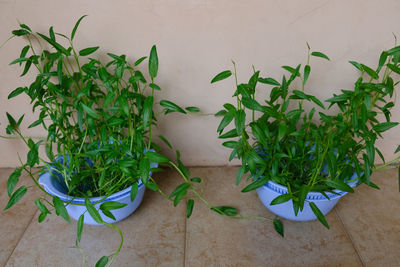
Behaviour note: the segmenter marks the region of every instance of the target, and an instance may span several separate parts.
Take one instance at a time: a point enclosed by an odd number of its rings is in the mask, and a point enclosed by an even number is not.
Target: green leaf
[[[381,159],[384,164],[385,162],[385,160],[383,155],[381,151],[377,148],[375,148],[376,151]]]
[[[107,125],[112,127],[122,125],[125,121],[126,123],[126,120],[122,118],[116,117],[112,117],[107,120]]]
[[[99,115],[91,108],[82,103],[81,104],[81,105],[84,111],[91,117],[96,118],[94,119],[99,119]]]
[[[167,157],[158,153],[150,151],[148,151],[147,153],[146,151],[145,158],[147,158],[150,162],[159,163],[163,163],[170,162],[170,159]]]
[[[174,201],[174,206],[176,207],[179,203],[185,196],[187,192],[187,190],[182,190],[176,194]]]
[[[216,75],[211,81],[211,83],[212,83],[223,80],[231,76],[232,74],[233,73],[229,70],[225,70],[227,71],[224,71]]]
[[[126,203],[122,203],[115,201],[109,201],[102,203],[100,206],[100,208],[102,211],[107,210],[113,210],[120,209],[128,205]]]
[[[50,214],[50,212],[47,208],[42,202],[41,204],[40,198],[38,199],[36,199],[35,202],[36,205],[41,212],[42,213],[46,213]]]
[[[367,154],[369,161],[369,162],[373,164],[375,161],[375,150],[374,143],[370,141],[366,141],[366,148]]]
[[[9,64],[9,65],[13,65],[17,63],[20,63],[21,66],[21,63],[31,60],[29,58],[21,57],[17,59],[16,59],[10,63]]]
[[[27,188],[24,186],[22,186],[16,190],[11,196],[5,208],[3,209],[5,210],[9,209],[11,207],[15,204],[24,196],[27,191]]]
[[[24,114],[18,119],[17,124],[18,128],[21,124],[25,114]]]
[[[56,215],[60,216],[65,219],[68,223],[70,223],[70,219],[67,211],[64,205],[64,202],[62,201],[57,197],[53,197],[53,203],[56,211]]]
[[[150,83],[149,86],[150,87],[155,90],[161,91],[161,89],[158,85],[154,83]]]
[[[125,116],[129,116],[130,110],[128,100],[125,96],[120,95],[117,99],[119,104],[119,106],[122,112]],[[152,96],[149,96],[149,98],[152,98]]]
[[[398,146],[394,153],[395,154],[399,152],[400,152],[400,145],[398,145]]]
[[[380,133],[381,132],[387,131],[388,130],[398,125],[400,123],[396,122],[383,122],[385,123],[380,123],[373,126],[373,130],[375,130],[375,131]]]
[[[397,47],[391,48],[391,49],[387,51],[388,55],[392,55],[396,54],[400,52],[400,46],[395,46]]]
[[[300,76],[298,72],[296,71],[298,70],[289,66],[282,66],[282,68],[293,74],[297,75],[295,76]]]
[[[51,39],[55,41],[55,37],[53,27],[52,25],[49,29],[49,35]]]
[[[190,106],[192,107],[186,107],[185,109],[190,112],[195,113],[200,112],[200,109],[197,107]]]
[[[17,124],[14,118],[7,112],[6,111],[6,115],[9,123],[12,129],[13,128],[15,130],[17,126]]]
[[[149,175],[150,169],[150,164],[149,160],[146,159],[148,158],[142,158],[142,160],[140,160],[139,167],[139,169],[141,180],[145,186],[148,182]]]
[[[33,31],[29,28],[31,27],[29,27],[25,24],[20,24],[19,26],[24,29],[29,30],[27,31],[31,32]]]
[[[370,185],[370,163],[367,155],[365,154],[363,154],[364,166],[364,173],[365,181],[367,185]]]
[[[187,113],[180,107],[174,103],[170,101],[165,100],[161,100],[160,103],[161,106],[167,109],[166,113],[177,112],[179,112],[185,114]]]
[[[186,212],[187,214],[187,218],[190,218],[191,214],[192,215],[194,204],[194,200],[192,199],[188,199],[187,202]]]
[[[102,224],[103,222],[103,221],[98,211],[94,206],[89,200],[88,198],[85,198],[85,205],[90,215],[97,223]]]
[[[258,81],[261,83],[272,85],[279,86],[282,85],[274,79],[272,78],[258,78]]]
[[[282,222],[278,219],[274,219],[273,222],[274,227],[275,231],[283,237],[284,237],[284,228]]]
[[[246,168],[243,164],[238,170],[237,172],[236,179],[236,185],[239,185],[242,179],[245,172]]]
[[[130,197],[132,203],[136,197],[136,196],[138,192],[138,183],[133,183],[131,188]]]
[[[97,262],[95,266],[96,267],[105,267],[108,262],[108,257],[106,256],[102,256]]]
[[[115,221],[116,219],[114,215],[108,210],[102,210],[103,214],[109,218]]]
[[[400,74],[400,68],[395,65],[391,64],[387,64],[387,67],[393,71],[398,74]]]
[[[152,78],[154,78],[157,76],[158,68],[158,57],[156,47],[154,44],[152,48],[151,48],[149,60],[149,73]]]
[[[287,131],[288,130],[286,125],[284,124],[280,124],[278,128],[278,142],[282,140],[282,139],[285,135]]]
[[[153,109],[153,96],[148,96],[145,100],[143,106],[143,120],[144,128],[146,128],[149,121],[152,115]]]
[[[84,226],[84,214],[81,214],[78,220],[77,227],[77,242],[78,244],[81,240],[82,231]]]
[[[9,177],[7,187],[8,196],[11,197],[13,191],[18,182],[22,172],[22,169],[20,168],[18,168],[14,170]]]
[[[185,195],[187,190],[190,186],[190,184],[188,183],[183,183],[181,184],[175,188],[173,192],[170,194],[169,199],[171,199],[175,196],[176,196],[182,192],[185,192]]]
[[[235,116],[235,112],[233,111],[229,111],[231,112],[226,113],[224,117],[222,119],[218,127],[217,131],[220,135],[225,128],[225,127],[229,125],[234,118]]]
[[[267,147],[266,137],[265,133],[260,127],[257,123],[252,123],[254,122],[250,123],[250,126],[252,130],[252,132],[254,136],[260,144],[261,144],[265,147]]]
[[[135,61],[134,66],[137,66],[138,65],[147,58],[147,56],[143,56],[145,57],[142,57]]]
[[[210,209],[222,215],[229,216],[227,217],[232,217],[238,214],[238,213],[237,209],[232,207],[226,206],[215,206],[217,207],[213,207]]]
[[[243,130],[244,130],[245,124],[246,115],[244,111],[245,110],[238,110],[235,114],[235,119],[234,121],[236,129],[238,135],[241,135]]]
[[[160,188],[157,186],[158,185],[152,182],[147,182],[145,185],[147,188],[153,191],[156,191]]]
[[[334,179],[337,175],[337,165],[336,161],[337,161],[336,157],[332,151],[329,151],[326,156],[325,159],[328,166],[328,170],[331,178]]]
[[[374,79],[378,80],[379,78],[379,76],[374,70],[367,66],[363,64],[361,64],[363,70],[370,76]]]
[[[54,156],[52,148],[52,142],[50,141],[46,143],[45,147],[45,151],[47,156],[50,161],[54,161]]]
[[[201,183],[202,179],[198,177],[194,177],[190,179],[192,182]]]
[[[319,106],[324,109],[325,109],[325,107],[321,101],[317,98],[314,96],[310,96],[311,101],[312,101]]]
[[[354,193],[354,190],[349,185],[344,182],[340,180],[332,180],[328,179],[326,182],[327,185],[334,188],[345,192]]]
[[[57,74],[60,86],[61,84],[62,86],[63,78],[63,62],[61,58],[58,60],[57,67]]]
[[[266,176],[264,176],[260,178],[252,183],[248,185],[240,191],[243,192],[248,192],[256,189],[262,186],[269,181],[269,178]]]
[[[237,137],[238,135],[236,128],[234,129],[233,129],[219,136],[218,138],[224,139],[226,138],[230,138]]]
[[[49,213],[43,213],[42,211],[38,217],[38,222],[40,223],[44,221],[48,214]]]
[[[363,69],[360,63],[353,61],[349,61],[349,63],[356,67],[358,70],[362,71]]]
[[[255,110],[263,112],[264,110],[261,104],[260,104],[255,100],[249,97],[243,97],[241,103],[247,108],[252,109],[250,110]]]
[[[39,119],[37,120],[28,126],[28,128],[32,128],[42,123],[42,119]]]
[[[73,40],[77,29],[82,19],[88,15],[83,15],[83,16],[79,18],[74,27],[71,34],[71,41]]]
[[[168,140],[163,136],[162,135],[158,135],[159,138],[171,149],[172,149],[172,147]]]
[[[310,95],[305,94],[304,92],[297,90],[293,90],[293,94],[295,95],[291,96],[291,98],[296,99],[308,99],[306,100],[310,99]]]
[[[339,95],[336,95],[333,97],[326,100],[325,101],[325,102],[332,103],[343,102],[348,100],[349,99],[348,96],[347,96],[343,94]]]
[[[27,61],[26,61],[24,69],[22,74],[20,75],[21,77],[25,75],[29,70],[32,63],[32,62],[33,61],[29,60]]]
[[[21,36],[30,34],[29,31],[28,31],[24,29],[20,29],[18,30],[14,30],[13,29],[12,34],[16,36]]]
[[[304,73],[303,84],[306,84],[307,81],[310,73],[310,66],[308,65],[307,64],[304,68]]]
[[[322,213],[319,209],[314,202],[310,202],[309,204],[312,210],[318,219],[325,227],[329,229],[330,228],[326,220],[325,219],[324,215]]]
[[[277,197],[271,201],[270,205],[275,205],[283,203],[288,201],[292,198],[290,194],[286,193],[288,194],[284,194]]]
[[[223,116],[227,114],[227,111],[225,110],[221,110],[219,111],[213,115],[216,117],[218,117]]]
[[[385,51],[383,51],[380,56],[379,61],[378,67],[376,72],[379,73],[381,69],[384,65],[387,59],[388,55],[389,54]]]
[[[50,44],[58,51],[68,56],[69,54],[70,56],[70,54],[67,49],[66,49],[61,45],[55,41],[42,34],[38,33],[36,33]]]
[[[317,57],[323,58],[327,60],[330,60],[329,57],[324,54],[325,53],[315,51],[311,53],[312,56]]]
[[[26,90],[26,87],[19,87],[17,88],[8,95],[8,99],[10,99],[16,96],[17,96],[22,93]]]
[[[95,46],[97,47],[90,47],[80,50],[79,53],[80,56],[85,56],[89,55],[93,53],[99,49],[99,46]]]
[[[308,193],[310,190],[308,185],[302,185],[300,188],[299,192],[299,196],[300,210],[302,211],[304,207],[304,203]]]
[[[36,146],[32,146],[30,150],[27,155],[27,162],[26,164],[31,167],[32,167],[37,163],[39,163],[38,147]]]
[[[30,46],[31,45],[27,45],[21,50],[20,57],[21,58],[25,58],[27,54],[28,50],[29,52]],[[18,64],[21,65],[21,64],[22,63]]]

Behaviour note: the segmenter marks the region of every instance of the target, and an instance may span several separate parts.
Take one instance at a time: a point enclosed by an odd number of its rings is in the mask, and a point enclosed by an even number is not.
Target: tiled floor
[[[327,217],[331,229],[327,230],[318,222],[293,222],[282,220],[285,227],[285,239],[277,235],[270,222],[255,220],[236,221],[221,216],[211,211],[200,202],[196,201],[192,217],[186,220],[186,208],[183,202],[175,208],[158,193],[147,191],[142,204],[136,212],[117,225],[123,231],[125,240],[123,248],[113,266],[287,266],[400,266],[400,194],[398,188],[396,170],[376,172],[373,177],[374,182],[382,188],[378,191],[362,186],[356,189],[357,194],[347,194]],[[22,201],[10,210],[0,212],[0,265],[11,266],[80,266],[82,258],[79,251],[68,247],[73,246],[75,242],[76,222],[69,224],[53,214],[42,223],[38,225],[36,208],[33,201],[38,195],[38,191],[32,190]],[[243,194],[234,184],[236,168],[190,168],[192,175],[203,178],[202,190],[205,197],[214,205],[230,205],[238,208],[242,215],[258,215],[275,218],[259,201],[255,192]],[[87,255],[87,266],[93,266],[99,257],[110,254],[118,247],[119,237],[117,233],[102,226],[85,226],[81,244]],[[181,182],[175,173],[170,171],[157,175],[157,180],[165,191],[169,192]],[[6,191],[6,181],[12,169],[0,169],[0,206],[4,207],[8,199]],[[28,180],[26,176],[20,180]]]

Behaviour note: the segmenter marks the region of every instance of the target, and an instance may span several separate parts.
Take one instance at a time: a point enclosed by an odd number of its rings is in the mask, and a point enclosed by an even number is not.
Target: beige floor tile
[[[183,266],[184,257],[185,205],[175,207],[158,193],[147,190],[141,206],[128,218],[116,224],[123,232],[125,241],[122,249],[113,266]],[[31,224],[9,260],[7,266],[79,266],[82,259],[78,250],[67,248],[75,243],[76,222],[69,224],[65,222],[60,218],[55,216],[50,216],[46,221],[40,224],[35,222]],[[118,233],[103,226],[85,226],[82,236],[81,246],[87,254],[87,266],[94,266],[95,262],[102,256],[111,254],[118,247],[120,239]],[[179,181],[175,172],[167,172],[156,175],[161,187],[170,192]]]
[[[362,185],[356,189],[356,194],[352,194],[338,203],[337,207],[337,211],[352,239],[362,259],[366,266],[400,266],[400,195],[398,187],[398,183],[397,170],[387,170],[374,173],[371,179],[375,183],[382,189],[376,190],[364,185]]]
[[[32,219],[37,209],[33,201],[39,196],[39,191],[35,188],[30,188],[24,197],[15,205],[6,211],[3,211],[9,200],[7,192],[7,183],[9,176],[15,169],[3,168],[0,171],[0,249],[0,266],[4,265],[19,241]],[[22,175],[16,189],[22,185],[31,186],[33,183],[26,174],[22,174]]]
[[[274,230],[271,222],[250,220],[235,221],[221,216],[211,211],[204,205],[197,202],[191,219],[187,221],[186,255],[185,259],[186,265],[191,267],[196,266],[361,266],[359,259],[335,212],[332,212],[326,217],[332,229],[327,230],[318,222],[291,222],[283,219],[285,230],[285,238],[281,238]],[[234,184],[237,168],[191,168],[192,175],[206,178],[203,187],[205,197],[215,205],[231,205],[240,209],[243,215],[259,215],[274,218],[273,214],[266,209],[259,200],[255,192],[245,193],[239,193],[243,185],[236,187]]]

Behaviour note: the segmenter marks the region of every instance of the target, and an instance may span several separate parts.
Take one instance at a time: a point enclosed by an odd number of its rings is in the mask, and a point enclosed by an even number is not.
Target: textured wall
[[[392,32],[400,36],[398,9],[400,11],[400,2],[396,0],[377,1],[367,0],[345,0],[327,1],[305,0],[251,0],[243,1],[221,0],[152,0],[144,1],[122,0],[118,1],[92,0],[79,1],[21,0],[10,1],[0,0],[0,41],[7,40],[11,30],[17,27],[19,21],[29,25],[36,31],[46,32],[51,24],[57,32],[70,32],[77,18],[84,14],[90,15],[82,23],[76,39],[76,47],[101,46],[100,56],[106,52],[128,55],[131,61],[148,54],[152,44],[157,44],[160,63],[158,83],[164,90],[159,97],[170,99],[183,106],[198,105],[206,114],[218,111],[223,103],[230,101],[234,88],[233,79],[212,86],[209,81],[217,73],[231,67],[231,58],[237,62],[240,80],[245,81],[252,72],[251,65],[263,71],[261,75],[279,77],[283,72],[281,65],[295,65],[306,60],[306,41],[315,50],[324,51],[331,59],[331,63],[316,59],[312,61],[312,72],[307,90],[326,99],[341,88],[352,88],[357,72],[347,61],[356,60],[367,65],[376,66],[380,51],[391,47],[394,43]],[[219,120],[213,117],[186,117],[173,114],[160,121],[159,129],[183,155],[185,163],[189,165],[224,165],[228,163],[228,150],[222,147],[216,133]],[[31,77],[18,78],[21,71],[17,66],[7,66],[17,56],[24,43],[20,40],[12,40],[0,50],[0,135],[5,133],[6,118],[5,111],[18,115],[24,114],[32,123],[35,117],[30,111],[27,99],[20,97],[8,101],[7,96],[10,91],[27,83]],[[0,167],[18,165],[17,153],[25,150],[20,141],[0,139]],[[384,134],[385,140],[378,144],[388,158],[393,158],[393,150],[399,142],[400,126]],[[400,100],[393,112],[394,120],[400,121]],[[30,135],[43,135],[39,128],[26,133]],[[260,95],[266,89],[259,87]]]

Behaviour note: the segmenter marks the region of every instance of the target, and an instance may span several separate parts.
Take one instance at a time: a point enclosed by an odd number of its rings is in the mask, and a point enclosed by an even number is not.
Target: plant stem
[[[236,85],[237,105],[238,110],[242,109],[241,108],[241,105],[239,97],[239,94],[237,93],[238,83],[237,74],[236,65],[234,61],[232,61],[234,68],[235,86]]]
[[[11,36],[5,41],[0,45],[0,49],[10,40],[16,36],[14,35]]]
[[[111,266],[114,260],[119,253],[122,247],[124,240],[123,235],[120,229],[112,224],[105,222],[104,223],[108,228],[116,230],[119,233],[121,241],[120,240],[120,244],[117,250],[113,255],[110,261],[107,265],[107,266]]]
[[[400,156],[399,156],[394,159],[390,161],[376,167],[372,169],[372,171],[376,171],[382,169],[389,169],[396,168],[399,166],[388,166],[394,164],[399,163],[400,159]]]

